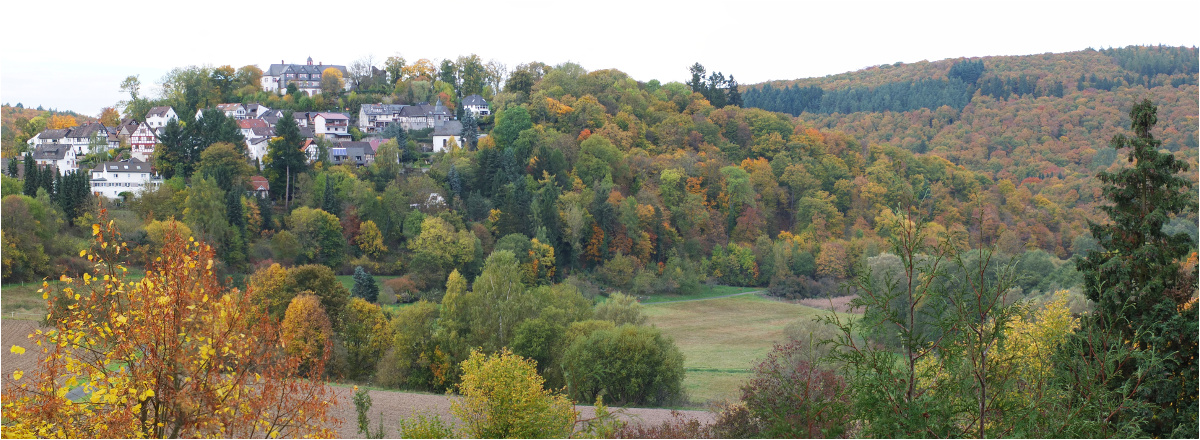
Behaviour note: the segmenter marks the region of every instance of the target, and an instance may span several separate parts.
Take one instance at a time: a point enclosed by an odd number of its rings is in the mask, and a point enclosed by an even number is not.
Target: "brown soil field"
[[[449,409],[452,397],[444,395],[372,390],[370,394],[373,404],[370,414],[372,429],[376,429],[382,417],[386,438],[396,438],[399,419],[409,417],[418,412],[437,414],[442,420],[452,423],[458,422]],[[18,370],[28,372],[37,367],[37,347],[26,337],[38,327],[35,321],[4,319],[0,321],[3,350],[0,358],[3,374],[0,385],[7,385],[11,380],[13,371]],[[353,387],[333,384],[337,397],[337,404],[330,409],[332,415],[342,422],[335,428],[340,438],[362,438],[357,432],[356,415],[352,398]],[[635,408],[623,409],[610,408],[626,421],[652,424],[658,424],[672,419],[672,409]],[[707,411],[679,411],[681,417],[698,419],[702,423],[711,423],[716,415]],[[577,406],[581,420],[593,417],[593,407]],[[18,345],[27,349],[26,354],[18,355],[11,352],[12,345]]]
[[[795,303],[819,309],[842,313],[846,312],[850,312],[849,302],[858,297],[855,295],[844,296],[831,298],[813,298],[798,300]]]

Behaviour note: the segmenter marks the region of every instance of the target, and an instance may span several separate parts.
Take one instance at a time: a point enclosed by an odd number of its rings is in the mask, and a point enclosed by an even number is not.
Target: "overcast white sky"
[[[201,6],[194,11],[162,1],[129,0],[121,2],[17,0],[0,4],[5,23],[0,49],[0,102],[69,110],[92,115],[123,98],[118,85],[127,75],[139,75],[146,91],[172,68],[193,65],[267,66],[280,61],[301,63],[308,57],[326,64],[347,64],[371,54],[378,64],[397,52],[411,62],[424,57],[435,61],[475,53],[485,61],[495,59],[511,67],[533,60],[553,65],[571,60],[590,70],[617,68],[638,80],[685,81],[692,62],[732,75],[742,84],[836,74],[878,64],[976,56],[1033,54],[1141,44],[1200,45],[1200,1],[1097,0],[981,1],[670,1],[385,1],[189,2]]]

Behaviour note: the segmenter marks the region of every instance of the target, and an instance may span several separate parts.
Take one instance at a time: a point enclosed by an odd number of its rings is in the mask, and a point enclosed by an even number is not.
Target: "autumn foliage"
[[[242,291],[227,289],[213,273],[214,251],[210,246],[170,232],[159,257],[148,267],[146,277],[131,282],[119,259],[129,252],[111,221],[93,226],[94,246],[83,254],[94,265],[92,270],[76,280],[64,276],[58,287],[42,284],[54,329],[32,335],[38,347],[23,355],[41,357],[37,371],[15,372],[3,389],[4,437],[140,438],[145,437],[329,437],[334,433],[325,427],[336,422],[325,411],[335,398],[328,387],[314,379],[321,374],[319,363],[305,378],[297,374],[301,359],[283,352],[277,327]],[[23,347],[13,347],[14,353],[25,351]]]

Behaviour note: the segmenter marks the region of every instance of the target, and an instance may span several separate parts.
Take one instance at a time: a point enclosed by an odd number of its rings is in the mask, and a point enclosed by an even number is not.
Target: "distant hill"
[[[1049,217],[1072,223],[1078,231],[1084,219],[1103,220],[1095,205],[1100,202],[1100,188],[1093,176],[1102,169],[1126,166],[1123,154],[1107,146],[1114,134],[1128,132],[1130,107],[1136,102],[1149,97],[1158,107],[1158,121],[1152,133],[1169,150],[1195,167],[1198,162],[1198,118],[1200,114],[1197,47],[1134,47],[1024,56],[1002,56],[878,66],[840,75],[748,85],[743,93],[746,105],[796,115],[799,124],[847,134],[864,145],[892,146],[918,154],[938,156],[1002,184],[1002,192],[1030,205],[1030,209],[1049,209]],[[1195,234],[1195,218],[1174,224]],[[1198,175],[1194,168],[1186,174],[1196,184]]]

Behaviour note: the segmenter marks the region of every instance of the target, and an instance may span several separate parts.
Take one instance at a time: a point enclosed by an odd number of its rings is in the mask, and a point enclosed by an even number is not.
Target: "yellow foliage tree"
[[[94,246],[80,254],[96,265],[80,278],[63,277],[57,287],[42,283],[53,330],[30,335],[41,353],[24,355],[25,347],[11,347],[13,354],[39,357],[37,371],[15,371],[11,380],[4,381],[3,400],[4,437],[121,438],[209,437],[230,438],[269,437],[330,437],[334,433],[325,427],[338,422],[325,412],[335,398],[327,386],[313,379],[321,374],[319,366],[306,377],[298,371],[300,359],[280,351],[279,331],[242,291],[227,289],[213,271],[214,251],[210,246],[170,233],[159,258],[148,266],[144,279],[127,281],[127,270],[119,259],[129,252],[103,210],[100,217],[108,226],[93,225]]]
[[[368,220],[360,224],[359,234],[355,239],[356,244],[362,252],[374,258],[378,258],[388,252],[388,248],[383,242],[382,234],[375,222]]]
[[[47,126],[48,129],[60,129],[74,127],[78,125],[77,120],[73,117],[65,115],[52,115],[49,119]]]
[[[312,369],[321,364],[327,359],[332,350],[332,330],[329,318],[319,298],[310,291],[305,291],[293,298],[288,307],[281,325],[281,341],[286,352],[290,355],[300,357],[304,370]]]
[[[331,67],[326,69],[322,72],[321,85],[322,93],[326,95],[335,96],[343,90],[344,86],[344,81],[342,72],[338,69]]]
[[[462,397],[450,403],[452,412],[463,422],[466,436],[474,438],[566,438],[572,435],[578,414],[572,402],[560,393],[544,389],[543,385],[544,379],[537,374],[534,362],[514,354],[509,349],[505,348],[498,353],[490,356],[474,350],[468,359],[461,364],[462,378],[457,390]]]

